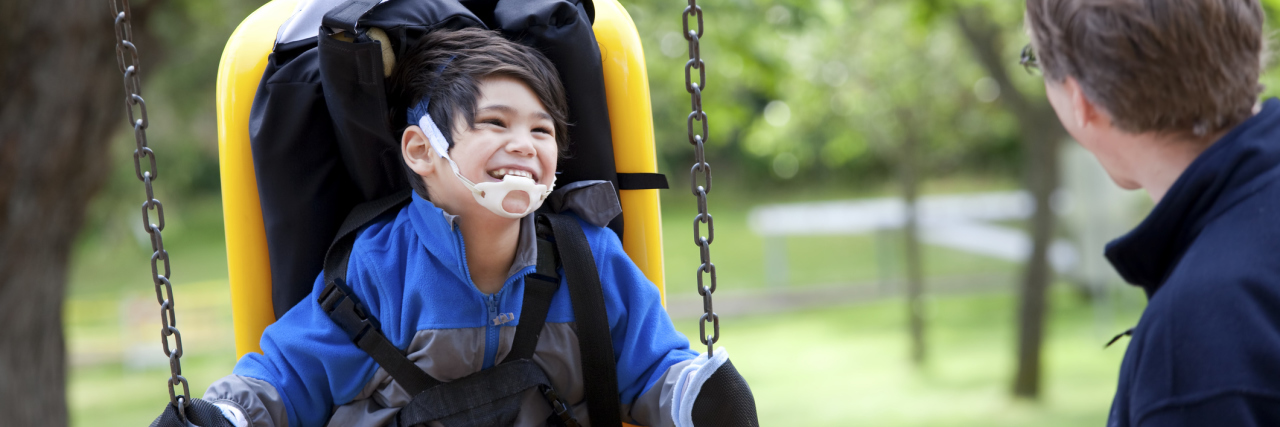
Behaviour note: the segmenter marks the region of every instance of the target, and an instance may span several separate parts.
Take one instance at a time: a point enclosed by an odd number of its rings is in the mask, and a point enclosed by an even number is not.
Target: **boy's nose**
[[[516,135],[506,144],[506,149],[509,153],[531,157],[536,156],[537,152],[532,135]]]

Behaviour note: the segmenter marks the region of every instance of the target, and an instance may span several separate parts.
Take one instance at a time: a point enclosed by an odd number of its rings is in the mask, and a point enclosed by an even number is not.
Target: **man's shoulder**
[[[1121,376],[1132,380],[1122,392],[1132,398],[1133,414],[1156,414],[1173,407],[1213,406],[1222,399],[1229,400],[1240,393],[1255,395],[1280,395],[1280,370],[1274,368],[1280,361],[1280,243],[1280,225],[1275,221],[1262,221],[1256,216],[1257,204],[1247,201],[1234,207],[1203,230],[1150,301],[1133,336]]]
[[[1273,185],[1232,206],[1204,227],[1184,253],[1157,294],[1170,290],[1177,290],[1176,294],[1193,299],[1187,303],[1199,304],[1213,300],[1254,299],[1265,296],[1280,297],[1280,185]]]
[[[1237,326],[1221,325],[1235,329],[1244,326],[1234,317],[1251,316],[1262,310],[1280,310],[1280,220],[1267,224],[1246,222],[1234,222],[1226,227],[1208,227],[1187,250],[1156,293],[1151,298],[1145,316],[1167,316],[1196,321],[1187,324],[1206,326],[1221,322],[1231,323]],[[1280,330],[1280,311],[1275,311],[1276,317],[1266,316],[1267,320],[1255,325]]]

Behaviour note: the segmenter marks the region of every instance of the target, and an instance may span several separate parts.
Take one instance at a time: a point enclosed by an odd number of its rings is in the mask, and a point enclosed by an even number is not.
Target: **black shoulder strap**
[[[502,363],[523,359],[531,359],[533,355],[549,309],[550,303],[560,284],[560,277],[557,272],[558,262],[555,244],[549,240],[551,231],[538,216],[537,225],[537,262],[535,272],[525,278],[525,287],[520,319],[515,334],[511,350]]]
[[[356,231],[381,216],[410,202],[412,194],[410,190],[403,190],[382,198],[363,203],[354,207],[344,220],[325,255],[324,270],[326,282],[334,278],[346,278],[347,263],[356,235]]]
[[[552,228],[558,254],[567,280],[578,333],[584,383],[584,393],[592,426],[621,426],[620,405],[616,373],[616,364],[601,283],[589,245],[579,223],[571,217],[558,214],[544,214]]]
[[[358,229],[379,217],[402,206],[410,200],[410,191],[403,191],[395,194],[359,205],[348,214],[326,254],[324,265],[324,275],[325,287],[318,298],[319,305],[339,327],[343,329],[357,346],[368,354],[385,370],[412,396],[441,383],[419,368],[382,334],[376,318],[369,314],[345,283],[348,262]]]
[[[322,19],[322,25],[334,32],[341,30],[354,34],[359,20],[375,6],[379,4],[379,0],[347,0],[333,8],[324,15]]]
[[[669,185],[666,176],[660,173],[626,173],[618,172],[618,190],[625,190],[660,189],[668,189]]]

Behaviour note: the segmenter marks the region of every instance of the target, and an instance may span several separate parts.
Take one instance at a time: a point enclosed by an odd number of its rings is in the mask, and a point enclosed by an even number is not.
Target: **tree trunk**
[[[0,2],[0,26],[6,34],[0,42],[0,62],[4,63],[0,84],[0,213],[0,299],[5,307],[0,312],[0,415],[8,426],[62,426],[67,425],[65,344],[62,327],[62,307],[71,245],[83,222],[85,207],[107,176],[106,153],[115,129],[124,122],[121,110],[124,100],[121,74],[116,65],[112,19],[108,1],[46,0]]]
[[[1033,247],[1032,254],[1025,268],[1020,298],[1018,344],[1018,363],[1013,386],[1013,394],[1018,397],[1036,399],[1040,393],[1041,351],[1043,343],[1045,314],[1048,310],[1046,290],[1052,279],[1052,271],[1048,261],[1048,251],[1055,227],[1055,216],[1051,206],[1051,198],[1058,185],[1058,165],[1056,140],[1031,131],[1031,141],[1025,161],[1026,175],[1034,199],[1035,210],[1031,219],[1031,228]]]
[[[911,344],[910,351],[911,361],[918,366],[924,365],[926,354],[923,296],[923,270],[920,247],[917,202],[919,190],[918,136],[914,131],[909,111],[899,110],[898,114],[900,125],[904,130],[901,149],[900,170],[900,178],[903,186],[904,214],[904,240],[908,315]]]
[[[1035,211],[1031,220],[1031,227],[1033,250],[1025,265],[1020,295],[1018,322],[1018,360],[1012,391],[1016,397],[1037,399],[1040,391],[1041,359],[1044,331],[1044,320],[1048,307],[1046,291],[1053,275],[1047,257],[1055,226],[1055,218],[1050,202],[1059,182],[1058,173],[1057,144],[1066,134],[1051,107],[1045,102],[1032,102],[1016,88],[1005,67],[1013,62],[1014,58],[1005,58],[1000,54],[1005,51],[1000,29],[980,7],[958,9],[955,15],[958,24],[979,63],[1000,86],[1000,102],[1016,116],[1024,147],[1025,183],[1035,202]]]

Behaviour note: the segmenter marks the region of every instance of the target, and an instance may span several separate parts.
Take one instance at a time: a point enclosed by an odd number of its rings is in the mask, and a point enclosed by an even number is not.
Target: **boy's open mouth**
[[[502,180],[507,176],[517,176],[529,178],[537,181],[538,177],[534,175],[531,171],[521,169],[511,168],[501,168],[493,170],[487,172],[488,175],[498,180]]]

